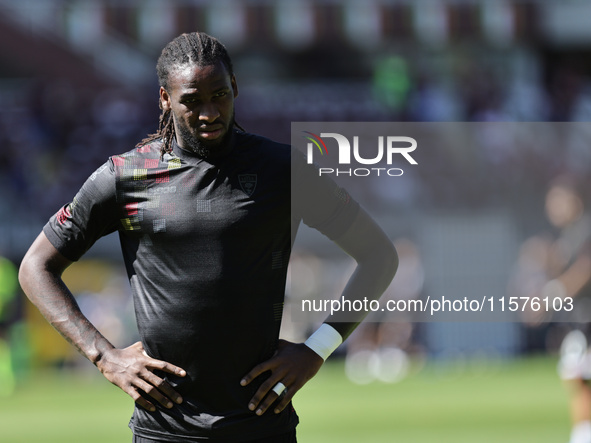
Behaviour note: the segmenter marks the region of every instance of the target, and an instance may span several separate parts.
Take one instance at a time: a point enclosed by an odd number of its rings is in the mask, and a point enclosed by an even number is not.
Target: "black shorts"
[[[253,440],[244,440],[243,443],[297,443],[296,434],[295,428],[294,430],[282,435],[267,437],[262,438]],[[166,441],[142,437],[134,435],[133,438],[133,443],[171,443]]]

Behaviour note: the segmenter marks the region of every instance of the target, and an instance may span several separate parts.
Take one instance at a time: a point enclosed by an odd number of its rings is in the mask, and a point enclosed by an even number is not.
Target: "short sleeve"
[[[349,194],[346,190],[336,184],[333,180],[326,176],[321,176],[317,167],[312,164],[307,164],[303,154],[292,148],[292,178],[291,182],[292,206],[292,217],[301,220],[307,225],[318,230],[333,240],[343,235],[352,224],[359,210],[359,205]]]
[[[57,250],[69,260],[76,261],[101,237],[117,230],[119,217],[116,202],[116,189],[114,168],[110,159],[95,171],[87,180],[71,202],[62,207],[56,214],[52,216],[43,229],[44,234]]]

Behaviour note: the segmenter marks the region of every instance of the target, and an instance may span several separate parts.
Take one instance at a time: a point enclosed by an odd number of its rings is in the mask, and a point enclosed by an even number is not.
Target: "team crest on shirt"
[[[257,174],[239,174],[238,176],[240,185],[243,190],[248,196],[252,196],[256,187],[257,181]]]

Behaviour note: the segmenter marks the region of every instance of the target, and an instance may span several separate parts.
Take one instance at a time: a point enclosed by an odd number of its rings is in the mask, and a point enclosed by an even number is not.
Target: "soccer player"
[[[550,248],[548,262],[548,274],[551,278],[542,289],[542,297],[561,298],[571,297],[577,299],[577,303],[570,319],[572,329],[565,337],[562,343],[559,365],[559,373],[568,388],[570,396],[570,411],[572,426],[569,443],[591,443],[591,388],[589,384],[591,379],[591,352],[588,347],[589,327],[588,309],[584,309],[591,293],[591,218],[585,211],[583,200],[577,181],[569,176],[560,176],[551,183],[546,195],[545,206],[547,217],[551,223],[558,231],[557,238]],[[554,316],[558,321],[563,320],[558,312]]]
[[[525,324],[540,329],[545,333],[547,342],[553,341],[555,336],[564,336],[560,349],[558,372],[569,392],[569,406],[572,425],[569,443],[591,443],[591,352],[588,347],[589,331],[588,304],[591,293],[591,218],[585,211],[580,184],[570,175],[561,175],[551,181],[545,196],[545,209],[547,218],[555,230],[551,235],[537,235],[526,240],[521,249],[516,275],[511,288],[517,296],[537,297],[549,300],[549,310],[562,300],[566,306],[570,297],[575,300],[574,309],[567,311],[545,311],[543,304],[541,309],[533,310],[530,304],[522,314]]]
[[[288,260],[299,220],[323,232],[358,262],[342,295],[350,300],[377,299],[390,283],[398,263],[392,243],[365,211],[343,190],[317,172],[292,148],[240,130],[234,119],[234,101],[239,91],[229,56],[221,42],[201,32],[180,35],[164,48],[157,64],[161,113],[159,130],[126,153],[112,157],[91,175],[70,203],[64,206],[50,219],[22,261],[19,277],[23,290],[50,323],[112,382],[132,397],[136,405],[130,424],[135,443],[201,441],[294,443],[298,418],[290,401],[363,318],[351,318],[348,313],[334,313],[303,343],[293,343],[278,339]],[[131,287],[141,341],[123,349],[115,348],[83,315],[61,277],[64,270],[86,252],[98,238],[117,230]],[[291,173],[295,192],[291,198]]]

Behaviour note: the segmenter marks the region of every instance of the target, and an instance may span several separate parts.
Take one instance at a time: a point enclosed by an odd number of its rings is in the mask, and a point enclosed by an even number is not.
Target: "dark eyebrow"
[[[180,94],[180,98],[192,97],[199,96],[200,92],[196,89],[193,90],[189,92],[184,92]],[[213,94],[223,91],[227,91],[231,90],[231,87],[227,85],[221,85],[213,90]],[[191,89],[193,88],[189,88],[187,89]]]
[[[215,88],[213,92],[215,93],[218,92],[225,90],[230,90],[232,86],[224,85],[217,88]]]
[[[188,99],[199,99],[199,95],[200,96],[197,92],[191,92],[189,93],[182,93],[179,97],[179,101],[181,101],[181,102]]]

